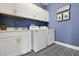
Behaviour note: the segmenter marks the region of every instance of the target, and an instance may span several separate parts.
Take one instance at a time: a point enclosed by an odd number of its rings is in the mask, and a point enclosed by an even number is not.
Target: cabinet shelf
[[[13,18],[23,18],[28,19],[33,21],[44,22],[48,23],[50,21],[43,21],[35,19],[29,18],[24,17],[20,16],[13,15],[4,13],[0,13],[0,16],[5,16]]]

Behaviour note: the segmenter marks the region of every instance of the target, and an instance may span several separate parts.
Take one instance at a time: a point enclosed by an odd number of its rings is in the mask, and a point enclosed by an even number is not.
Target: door
[[[44,20],[47,22],[49,22],[49,13],[50,12],[46,11],[45,12]]]
[[[45,30],[36,30],[38,31],[34,31],[33,34],[33,49],[36,53],[37,52],[46,47],[46,36],[47,34]]]
[[[17,43],[16,39],[18,38],[15,37],[12,37],[8,38],[0,39],[0,48],[1,54],[0,55],[6,56],[13,55],[17,55]]]
[[[34,13],[33,18],[40,21],[47,21],[47,19],[48,15],[47,17],[48,12],[45,10],[33,4],[32,4],[31,8],[32,8]]]
[[[0,13],[9,14],[13,15],[14,14],[13,11],[15,8],[15,3],[0,3]]]
[[[39,33],[39,43],[40,41],[39,45],[39,49],[42,49],[46,47],[46,37],[47,33],[46,30],[40,30]]]
[[[31,10],[32,10],[29,3],[17,3],[16,6],[17,14],[15,15],[27,18],[33,18],[33,16]]]
[[[27,31],[23,31],[19,33],[23,34],[21,36],[20,48],[18,49],[20,49],[20,53],[23,54],[27,53],[31,51],[31,32]]]
[[[3,52],[4,43],[3,45],[3,41],[4,40],[0,39],[0,56],[2,56],[4,51]]]
[[[54,43],[55,41],[55,30],[53,29],[48,29],[48,35],[47,33],[48,37],[47,35],[48,39],[47,40],[47,44],[48,46]]]

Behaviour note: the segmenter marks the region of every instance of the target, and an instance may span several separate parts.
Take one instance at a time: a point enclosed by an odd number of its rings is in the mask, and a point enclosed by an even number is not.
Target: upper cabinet
[[[45,10],[31,3],[0,3],[0,13],[3,13],[13,15],[22,17],[31,19],[40,21],[49,22],[49,15],[48,11]]]
[[[17,11],[16,15],[19,16],[27,18],[33,19],[33,12],[30,6],[31,5],[29,5],[25,3],[19,3],[17,4],[16,5],[16,11]]]
[[[15,4],[13,3],[0,3],[0,13],[9,14],[13,15],[15,10],[14,7],[15,9]]]
[[[34,15],[33,14],[33,18],[37,20],[44,21],[48,22],[49,20],[49,16],[48,11],[45,10],[33,4],[30,4],[31,7]]]

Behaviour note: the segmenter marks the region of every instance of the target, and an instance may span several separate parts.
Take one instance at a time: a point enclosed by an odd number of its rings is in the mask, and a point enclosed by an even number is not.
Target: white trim
[[[55,41],[56,44],[64,46],[72,49],[77,50],[79,51],[79,47],[72,45],[66,43],[58,42],[60,41]]]

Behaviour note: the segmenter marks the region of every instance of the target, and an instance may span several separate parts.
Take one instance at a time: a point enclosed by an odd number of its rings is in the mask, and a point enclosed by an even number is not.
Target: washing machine
[[[43,49],[47,46],[46,41],[47,43],[46,39],[47,41],[46,35],[47,37],[47,31],[45,30],[32,30],[32,50],[35,52],[37,52]]]
[[[51,44],[55,43],[55,29],[48,29],[47,32],[47,46],[51,45]]]

